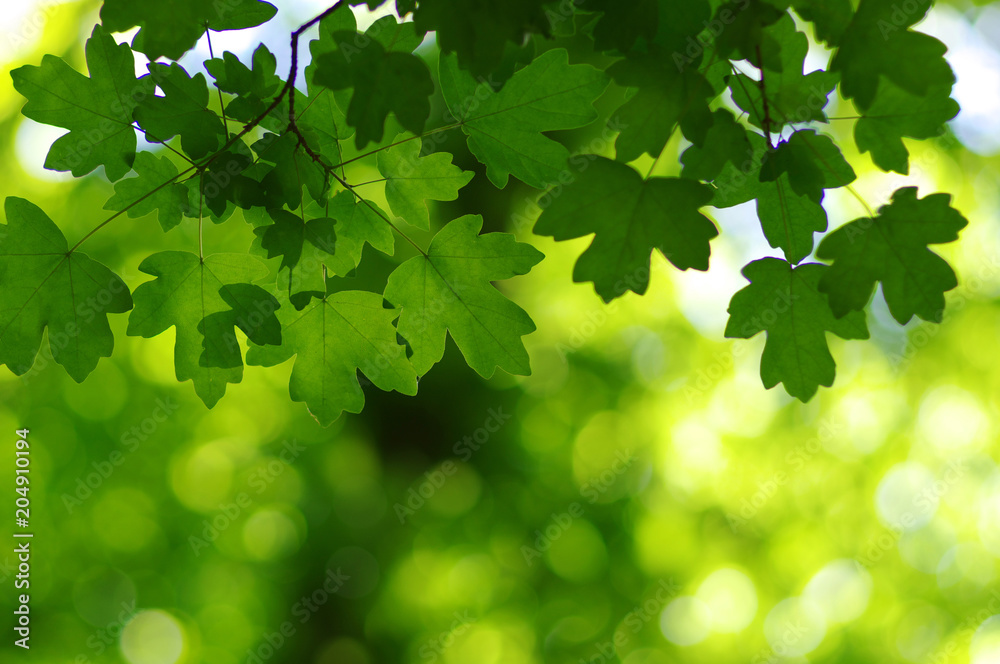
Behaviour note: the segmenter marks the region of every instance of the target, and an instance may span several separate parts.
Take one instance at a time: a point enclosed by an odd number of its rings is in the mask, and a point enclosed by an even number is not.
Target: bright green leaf
[[[138,177],[122,179],[115,184],[115,194],[105,204],[104,209],[120,211],[128,209],[127,215],[133,218],[155,213],[164,232],[169,231],[180,223],[185,213],[191,212],[188,187],[178,183],[178,168],[165,156],[158,156],[150,152],[140,152],[136,157],[133,167]]]
[[[474,174],[452,164],[451,154],[439,152],[421,156],[420,142],[412,140],[377,153],[377,166],[381,174],[386,178],[385,191],[386,200],[394,213],[411,225],[425,230],[429,228],[429,215],[425,200],[450,201],[458,198],[458,191],[470,181]]]
[[[443,56],[440,61],[440,83],[449,109],[467,135],[469,149],[487,168],[487,177],[499,188],[505,187],[511,174],[530,186],[541,189],[555,182],[566,168],[569,152],[563,145],[545,136],[542,132],[582,127],[598,117],[592,103],[604,90],[608,82],[603,72],[589,65],[569,65],[566,49],[553,49],[542,54],[529,65],[515,73],[499,92],[494,92],[488,82],[477,82],[466,72],[459,69],[455,57]]]
[[[412,363],[418,375],[422,375],[443,357],[447,331],[455,341],[470,367],[484,377],[491,377],[496,367],[517,375],[528,375],[530,371],[527,353],[521,340],[522,336],[535,330],[535,326],[526,313],[496,290],[491,283],[526,273],[543,258],[542,254],[530,245],[516,242],[511,234],[491,233],[480,235],[482,217],[467,214],[449,223],[434,237],[426,254],[406,260],[390,275],[385,293],[385,299],[402,310],[398,324],[398,332],[413,348]]]
[[[75,381],[82,382],[96,366],[100,357],[111,357],[114,341],[107,314],[128,312],[133,306],[128,286],[105,266],[76,251],[71,252],[61,231],[40,208],[22,198],[8,197],[5,202],[7,224],[0,228],[0,363],[5,364],[18,376],[30,371],[41,345],[43,332],[47,327],[51,357],[64,368]]]
[[[311,414],[324,426],[329,425],[343,412],[360,413],[364,404],[364,394],[357,377],[358,370],[376,386],[385,391],[394,390],[407,395],[417,394],[416,372],[406,357],[405,348],[397,343],[396,329],[391,324],[399,312],[384,307],[380,294],[358,291],[342,291],[314,300],[300,311],[290,306],[283,306],[277,311],[286,337],[282,346],[266,348],[251,346],[247,354],[247,363],[251,365],[272,366],[296,356],[289,384],[291,399],[297,402],[305,402]]]
[[[240,351],[232,332],[237,320],[231,314],[228,328],[215,317],[207,328],[201,323],[214,314],[233,311],[232,305],[219,293],[226,287],[236,284],[249,283],[265,277],[269,271],[261,261],[246,254],[214,254],[201,259],[195,254],[179,251],[166,251],[151,255],[140,264],[139,270],[156,278],[142,284],[134,292],[136,306],[129,318],[127,335],[151,338],[175,326],[175,374],[180,382],[192,380],[197,394],[210,409],[225,393],[227,384],[241,382],[243,374],[243,364],[231,361]],[[208,360],[224,366],[208,366]],[[229,358],[228,363],[219,358]]]
[[[38,122],[71,130],[52,144],[45,161],[45,168],[60,171],[69,171],[78,178],[103,165],[109,181],[117,181],[130,170],[135,156],[137,142],[132,122],[132,111],[140,101],[153,95],[153,81],[148,77],[135,79],[133,54],[126,44],[119,45],[99,25],[95,27],[85,49],[90,77],[85,77],[56,56],[44,55],[41,66],[26,65],[11,72],[14,88],[29,100],[21,111],[25,116]]]

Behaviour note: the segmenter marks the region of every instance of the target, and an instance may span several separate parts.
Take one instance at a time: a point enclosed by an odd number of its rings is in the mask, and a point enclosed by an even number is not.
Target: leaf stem
[[[224,133],[227,139],[229,135],[228,120],[225,109],[225,105],[223,99],[222,91],[217,82],[216,81],[215,86],[217,89],[223,123]],[[211,31],[206,24],[206,34],[207,42],[210,58],[214,59],[214,54],[210,35]]]

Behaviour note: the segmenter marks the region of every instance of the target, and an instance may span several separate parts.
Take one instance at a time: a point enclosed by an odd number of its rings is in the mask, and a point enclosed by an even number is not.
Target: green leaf
[[[857,11],[843,36],[840,46],[830,63],[829,70],[841,73],[841,92],[845,97],[852,98],[860,110],[867,111],[875,101],[881,77],[887,79],[903,90],[917,96],[926,96],[932,87],[952,84],[956,78],[943,56],[947,49],[945,45],[931,36],[907,29],[922,19],[932,4],[931,0],[912,0],[912,12],[908,6],[905,11],[898,0],[861,0]]]
[[[796,12],[802,19],[813,23],[817,39],[824,42],[829,46],[833,47],[839,44],[853,17],[853,9],[850,0],[793,0],[792,5]]]
[[[708,0],[685,0],[684,2],[670,3],[660,2],[656,35],[653,42],[671,53],[675,63],[681,69],[696,62],[704,50],[704,45],[697,38],[704,31],[712,16],[712,8]]]
[[[805,59],[808,51],[808,39],[804,33],[797,31],[790,15],[786,14],[779,21],[764,31],[780,45],[780,71],[765,67],[763,74],[768,104],[768,117],[770,130],[777,134],[783,125],[792,123],[815,122],[827,122],[827,117],[824,111],[829,95],[836,86],[837,75],[827,71],[819,70],[803,75]],[[752,125],[764,129],[764,108],[759,81],[739,73],[730,85],[734,102],[747,114]]]
[[[721,4],[716,8],[712,24],[718,26],[714,44],[719,56],[733,60],[747,59],[755,66],[760,67],[762,58],[764,66],[777,71],[781,70],[780,52],[781,44],[766,28],[787,15],[788,2],[784,2],[780,8],[765,0],[740,0]]]
[[[959,231],[967,225],[967,220],[949,204],[950,194],[933,194],[918,200],[916,187],[904,187],[895,192],[889,205],[881,207],[876,218],[862,218],[846,224],[824,238],[817,251],[818,257],[834,262],[820,283],[820,289],[829,295],[832,311],[840,317],[853,310],[863,309],[872,295],[876,282],[880,282],[885,300],[893,317],[903,325],[915,315],[927,321],[941,322],[945,305],[944,293],[956,287],[957,278],[946,261],[928,249],[927,245],[957,241]]]
[[[622,128],[615,142],[617,160],[625,162],[632,161],[645,153],[655,157],[661,152],[679,124],[691,142],[703,143],[707,129],[713,123],[707,101],[716,95],[709,83],[695,67],[680,68],[665,52],[655,51],[651,53],[633,55],[610,66],[607,73],[620,85],[638,89],[613,115]]]
[[[120,45],[99,26],[95,26],[85,48],[90,78],[84,76],[53,55],[44,55],[41,66],[26,65],[11,72],[14,88],[29,100],[21,111],[25,116],[41,123],[71,130],[53,143],[45,160],[45,168],[60,171],[69,171],[76,177],[82,176],[103,165],[109,180],[116,181],[125,175],[132,166],[136,150],[136,137],[132,122],[132,113],[138,102],[152,95],[154,83],[147,77],[135,79],[133,52],[124,44]]]
[[[809,197],[818,203],[822,201],[824,189],[845,186],[857,179],[855,173],[831,138],[811,130],[801,130],[793,133],[788,140],[780,143],[760,167],[760,182],[776,181],[782,174],[787,175],[792,189],[796,194]]]
[[[175,350],[175,374],[180,382],[192,380],[197,394],[210,409],[225,393],[227,384],[241,382],[243,374],[242,361],[234,362],[233,358],[239,354],[239,347],[232,332],[236,322],[232,306],[219,292],[234,284],[250,283],[267,276],[268,270],[260,260],[246,254],[214,254],[201,259],[195,254],[179,251],[166,251],[151,255],[140,264],[139,270],[156,278],[137,287],[134,293],[136,307],[129,316],[127,335],[148,338],[159,335],[171,327],[176,327]],[[218,317],[212,318],[207,327],[202,322],[220,312],[230,312],[228,329]],[[210,366],[207,361],[211,361],[225,366]]]
[[[22,198],[8,197],[5,202],[7,224],[0,228],[0,364],[5,364],[18,376],[30,371],[41,344],[43,332],[47,327],[51,357],[66,369],[75,381],[82,382],[96,366],[100,357],[111,357],[114,341],[107,314],[128,312],[133,306],[128,286],[105,266],[76,251],[71,252],[61,231],[40,208]]]
[[[537,234],[551,236],[560,241],[595,234],[593,242],[576,263],[573,276],[575,281],[593,281],[598,294],[607,302],[631,290],[642,295],[648,286],[651,251],[658,249],[679,269],[707,270],[710,251],[709,240],[719,234],[712,222],[697,210],[711,201],[712,193],[708,186],[691,180],[659,177],[645,180],[630,166],[598,156],[588,156],[594,161],[541,213],[534,230]]]
[[[459,66],[477,76],[486,76],[495,70],[503,59],[506,43],[523,44],[530,34],[549,35],[550,26],[544,7],[546,0],[508,0],[504,2],[483,2],[479,0],[421,0],[414,13],[414,25],[420,33],[434,32],[439,46],[444,54],[456,53]],[[401,6],[399,10],[401,14],[408,10]]]
[[[268,214],[275,223],[254,228],[261,249],[269,260],[281,256],[280,271],[287,271],[287,275],[281,278],[294,303],[298,302],[294,295],[304,292],[319,292],[321,296],[325,289],[322,267],[324,263],[333,265],[337,244],[334,219],[325,217],[303,221],[302,217],[285,210],[269,210]]]
[[[786,259],[796,264],[812,252],[814,233],[825,231],[827,227],[827,215],[821,204],[809,197],[798,194],[791,188],[789,173],[782,173],[775,181],[761,182],[759,176],[761,165],[775,153],[768,150],[764,137],[755,133],[747,133],[751,150],[737,166],[735,162],[727,164],[712,183],[716,187],[711,205],[718,208],[726,208],[756,199],[756,210],[764,234],[771,247],[782,249]]]
[[[385,191],[386,200],[394,213],[411,225],[425,230],[429,228],[429,215],[425,200],[450,201],[457,199],[459,190],[473,178],[474,174],[451,164],[451,154],[439,152],[421,156],[420,141],[412,140],[377,153],[377,166],[380,173],[386,178]]]
[[[394,237],[387,215],[371,201],[357,200],[351,192],[344,191],[339,193],[329,201],[328,210],[329,216],[336,220],[336,252],[333,260],[328,263],[330,270],[338,276],[346,276],[359,265],[364,245],[369,244],[376,249],[388,255],[394,254]]]
[[[829,331],[845,339],[867,339],[869,335],[864,312],[855,312],[839,319],[834,316],[825,295],[817,290],[818,283],[830,271],[826,265],[807,263],[794,267],[785,261],[774,258],[764,258],[750,263],[741,272],[751,283],[733,296],[728,309],[730,316],[724,335],[730,338],[750,338],[762,331],[766,331],[766,340],[761,362],[761,376],[764,386],[769,389],[781,381],[788,393],[804,402],[812,397],[820,385],[831,387],[835,377],[835,365],[828,346],[825,332]]]
[[[862,152],[871,152],[872,161],[882,170],[908,174],[909,168],[908,158],[909,154],[902,137],[922,139],[934,137],[944,132],[944,124],[958,114],[959,104],[950,97],[951,83],[929,88],[925,96],[913,95],[883,80],[873,104],[855,124],[854,135],[858,149]]]
[[[270,100],[278,91],[282,84],[281,78],[275,74],[276,68],[276,57],[261,43],[252,55],[251,70],[232,53],[226,50],[221,58],[207,60],[204,64],[207,71],[211,74],[220,90],[238,96],[226,105],[227,116],[247,123],[264,112]]]
[[[807,196],[801,196],[793,191],[788,173],[783,173],[773,182],[760,182],[760,167],[775,154],[769,150],[763,136],[749,132],[751,151],[738,166],[732,163],[726,165],[712,183],[716,188],[711,204],[718,208],[727,208],[756,199],[758,220],[771,247],[781,248],[789,262],[796,263],[812,253],[813,233],[827,230],[826,212],[820,203]]]
[[[342,291],[314,300],[300,312],[289,306],[282,306],[277,312],[284,331],[285,342],[279,347],[250,346],[246,362],[251,365],[273,366],[296,355],[288,390],[293,401],[305,402],[310,412],[322,426],[330,425],[343,412],[360,413],[365,400],[357,375],[359,370],[375,385],[385,391],[394,390],[411,396],[417,392],[416,372],[406,357],[405,348],[397,343],[396,329],[391,325],[399,312],[384,307],[380,294],[360,291]]]
[[[183,151],[193,159],[198,159],[219,148],[225,137],[225,129],[219,116],[207,108],[209,96],[205,76],[199,73],[192,77],[178,64],[150,63],[148,67],[151,77],[164,96],[151,96],[143,100],[134,111],[135,119],[145,131],[148,141],[165,142],[179,134]]]
[[[198,363],[203,367],[230,368],[242,367],[241,349],[233,328],[239,328],[251,342],[261,345],[280,345],[282,341],[281,326],[275,312],[281,306],[276,298],[259,286],[252,284],[237,283],[224,286],[219,290],[219,295],[231,309],[208,314],[197,327],[202,336],[202,353]]]
[[[722,172],[728,162],[737,166],[742,163],[752,151],[745,129],[728,110],[720,109],[712,114],[713,122],[706,136],[703,146],[692,145],[682,154],[680,159],[683,165],[682,177],[701,180],[712,180]]]
[[[304,185],[315,201],[324,201],[329,185],[329,180],[324,168],[310,157],[299,143],[298,137],[293,133],[287,133],[280,135],[265,133],[261,139],[254,143],[251,147],[258,156],[259,161],[274,164],[260,180],[270,208],[285,205],[292,209],[298,208],[302,201],[302,189]]]
[[[243,209],[266,205],[266,197],[260,182],[246,175],[254,165],[249,150],[242,141],[237,141],[228,149],[217,154],[199,179],[199,185],[204,205],[217,217],[216,221],[226,220],[231,212],[230,203]]]
[[[429,70],[423,60],[409,52],[394,50],[398,45],[393,41],[388,49],[379,39],[370,38],[362,42],[357,41],[367,36],[355,32],[339,31],[328,36],[337,47],[317,45],[316,66],[311,72],[310,85],[323,86],[333,90],[353,89],[346,115],[347,123],[356,128],[355,143],[359,150],[370,142],[382,141],[386,118],[391,111],[403,127],[415,134],[421,134],[430,112],[429,98],[434,89]],[[362,43],[363,48],[350,45]]]
[[[447,224],[434,237],[426,254],[409,259],[393,271],[388,280],[384,298],[402,310],[397,327],[400,335],[408,341],[413,351],[411,360],[418,375],[422,375],[444,356],[446,332],[453,338],[469,365],[483,377],[491,377],[496,367],[517,375],[528,375],[530,371],[528,356],[521,340],[522,336],[534,331],[535,327],[528,315],[494,288],[491,283],[526,273],[544,257],[532,246],[516,242],[511,234],[491,233],[480,235],[482,217],[467,214]]]
[[[792,189],[786,175],[761,188],[755,205],[764,235],[773,248],[781,248],[787,260],[794,265],[812,253],[814,233],[826,231],[828,222],[827,215],[822,205],[807,196],[797,195]]]
[[[622,3],[615,0],[579,0],[575,3],[580,10],[602,12],[593,29],[593,36],[595,48],[602,51],[617,50],[624,53],[630,51],[638,38],[649,42],[656,36],[659,21],[660,11],[659,0],[636,0],[632,2]]]
[[[158,222],[165,233],[180,223],[185,213],[190,212],[188,187],[177,182],[179,172],[176,166],[165,156],[158,156],[150,152],[140,152],[136,157],[133,167],[138,177],[123,179],[116,183],[114,189],[115,193],[105,204],[104,209],[109,210],[122,211],[128,208],[127,215],[134,218],[156,213]]]
[[[440,58],[440,82],[449,110],[467,135],[469,149],[487,168],[487,175],[497,188],[505,187],[511,174],[534,188],[543,188],[556,181],[567,166],[569,151],[561,144],[545,136],[542,132],[583,127],[598,117],[592,103],[605,89],[608,81],[603,72],[589,65],[569,65],[567,50],[555,49],[545,52],[528,65],[514,74],[498,93],[486,82],[477,82],[467,73],[460,70],[454,55]]]
[[[188,50],[193,47],[206,30],[238,30],[259,25],[271,19],[277,11],[274,6],[261,0],[227,0],[223,3],[206,0],[172,0],[168,2],[135,2],[131,0],[105,0],[100,15],[104,27],[111,32],[125,32],[136,26],[142,26],[133,41],[133,48],[144,53],[152,60],[165,56],[176,61]]]

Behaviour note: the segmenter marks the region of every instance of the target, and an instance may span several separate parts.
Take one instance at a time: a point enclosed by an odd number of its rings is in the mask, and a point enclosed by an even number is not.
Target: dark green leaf
[[[502,60],[506,43],[523,44],[529,34],[549,35],[549,21],[543,6],[546,0],[507,0],[503,2],[483,2],[479,0],[421,0],[414,12],[414,26],[422,33],[435,31],[437,42],[445,54],[456,53],[459,65],[476,76],[485,76],[491,73]]]
[[[624,162],[632,161],[645,153],[655,157],[660,153],[679,124],[688,139],[695,143],[702,143],[712,118],[707,102],[715,96],[715,92],[701,73],[694,67],[681,68],[665,53],[656,51],[652,53],[635,55],[615,63],[607,70],[617,84],[638,89],[613,115],[622,130],[615,142],[617,159]]]
[[[883,79],[873,104],[856,123],[854,131],[855,141],[860,152],[871,152],[873,162],[883,170],[909,174],[909,154],[902,137],[924,139],[937,136],[944,132],[944,124],[959,112],[959,104],[950,98],[951,84],[928,88],[926,96],[917,96],[904,91]]]
[[[801,130],[792,134],[788,141],[781,142],[762,164],[760,170],[760,182],[769,182],[777,180],[782,174],[787,174],[792,189],[796,194],[809,197],[818,203],[822,201],[824,189],[846,186],[856,179],[855,173],[831,138],[811,130]]]
[[[136,26],[141,26],[133,41],[133,48],[144,53],[152,60],[165,56],[174,60],[178,59],[188,50],[193,47],[206,30],[237,30],[259,25],[271,19],[277,11],[274,6],[261,0],[227,0],[223,3],[210,0],[172,0],[168,2],[135,2],[131,0],[105,0],[100,15],[104,27],[111,32],[124,32]]]
[[[765,67],[763,74],[768,104],[768,118],[770,130],[776,134],[784,124],[819,121],[826,122],[827,118],[824,111],[829,95],[836,86],[837,76],[831,72],[819,70],[803,75],[805,58],[808,50],[808,40],[804,33],[796,31],[794,21],[787,13],[782,19],[764,31],[780,45],[780,71]],[[764,106],[759,81],[739,73],[730,84],[734,102],[748,114],[751,124],[764,129]]]
[[[191,78],[179,64],[151,63],[148,67],[152,78],[164,96],[152,96],[142,101],[135,110],[135,119],[145,131],[148,141],[164,142],[180,134],[182,150],[193,159],[198,159],[219,148],[225,138],[225,128],[219,116],[207,108],[209,95],[205,78],[200,72]]]
[[[403,127],[415,134],[420,134],[430,113],[429,97],[434,88],[427,66],[420,58],[410,53],[387,49],[378,39],[370,39],[363,48],[349,47],[358,37],[358,33],[346,32],[334,32],[330,37],[341,47],[318,54],[310,85],[324,86],[332,90],[354,89],[346,115],[347,123],[356,128],[355,142],[359,149],[371,142],[381,141],[387,116],[391,111]]]
[[[681,156],[683,166],[682,177],[703,180],[711,180],[721,173],[727,163],[738,165],[742,163],[752,151],[745,128],[738,123],[732,113],[724,109],[713,112],[713,122],[702,147],[690,146]]]
[[[830,63],[829,70],[841,73],[841,91],[844,96],[853,99],[860,110],[867,111],[875,101],[881,78],[886,78],[903,90],[917,96],[926,96],[932,86],[950,85],[956,78],[943,56],[947,49],[944,44],[931,36],[907,29],[922,19],[932,4],[930,0],[913,0],[905,10],[899,0],[861,0],[857,11],[844,34],[839,48]]]
[[[877,281],[881,283],[883,295],[893,317],[903,325],[915,315],[927,321],[941,322],[945,305],[944,293],[957,285],[955,274],[946,261],[928,249],[927,245],[954,241],[968,221],[950,205],[950,194],[933,194],[918,200],[916,187],[904,187],[894,193],[890,204],[882,207],[875,218],[861,218],[843,226],[824,238],[817,251],[820,258],[834,262],[820,283],[821,290],[829,295],[831,307],[838,317],[866,307]]]
[[[734,295],[728,309],[730,316],[724,335],[731,338],[750,338],[762,331],[766,331],[766,341],[761,361],[761,376],[764,386],[769,389],[781,381],[789,394],[803,401],[809,401],[820,385],[832,386],[835,376],[835,365],[828,346],[825,332],[829,331],[845,339],[865,339],[869,337],[864,312],[854,312],[842,318],[835,318],[825,296],[817,288],[819,281],[830,269],[825,265],[809,263],[794,267],[785,261],[773,257],[750,262],[741,272],[752,283]]]
[[[709,240],[719,234],[711,221],[697,211],[710,202],[712,195],[710,187],[694,181],[677,178],[653,178],[646,181],[630,166],[598,156],[591,156],[593,161],[543,212],[535,226],[535,233],[564,241],[594,233],[594,240],[577,262],[573,276],[575,281],[593,281],[598,294],[607,302],[630,290],[643,294],[648,286],[651,251],[658,249],[679,269],[707,270],[710,252]]]

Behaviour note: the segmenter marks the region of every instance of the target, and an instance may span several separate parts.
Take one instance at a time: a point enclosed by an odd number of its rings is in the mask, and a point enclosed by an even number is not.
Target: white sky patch
[[[1000,152],[1000,39],[995,38],[1000,25],[1000,12],[994,7],[980,12],[974,23],[970,23],[956,10],[948,6],[938,6],[931,11],[926,20],[917,26],[918,30],[936,37],[948,46],[946,57],[955,72],[957,80],[952,93],[962,110],[951,124],[957,136],[968,149],[982,155],[992,155]]]

